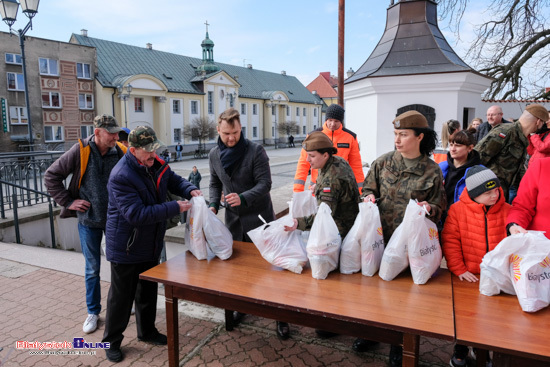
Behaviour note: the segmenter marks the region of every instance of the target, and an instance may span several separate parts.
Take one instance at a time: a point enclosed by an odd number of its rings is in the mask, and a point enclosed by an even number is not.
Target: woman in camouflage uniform
[[[417,111],[409,111],[400,115],[393,121],[395,138],[394,139],[396,150],[385,154],[375,160],[372,165],[363,184],[363,189],[361,197],[365,202],[376,202],[379,208],[385,244],[387,244],[394,231],[403,219],[405,211],[410,199],[417,199],[419,205],[425,205],[429,213],[427,217],[435,223],[439,221],[442,213],[446,206],[446,197],[443,185],[443,177],[439,166],[429,158],[437,143],[437,135],[429,126],[425,117]],[[402,347],[392,345],[390,352],[390,365],[395,366],[401,366],[402,356]],[[354,349],[361,348],[361,341],[357,340],[354,344]],[[365,340],[364,345],[369,344]]]

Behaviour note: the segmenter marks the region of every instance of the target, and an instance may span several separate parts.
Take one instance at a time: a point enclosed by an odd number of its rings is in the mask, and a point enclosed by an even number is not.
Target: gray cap
[[[466,188],[471,199],[473,199],[486,192],[493,189],[501,186],[498,178],[493,171],[481,165],[477,165],[468,169],[466,173]]]

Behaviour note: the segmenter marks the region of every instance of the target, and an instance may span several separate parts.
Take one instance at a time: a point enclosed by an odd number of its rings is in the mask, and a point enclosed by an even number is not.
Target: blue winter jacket
[[[137,263],[153,261],[158,261],[162,249],[167,220],[179,214],[179,204],[175,201],[166,202],[167,191],[185,198],[191,199],[190,192],[198,189],[186,180],[173,172],[167,164],[157,156],[153,167],[149,170],[144,166],[128,151],[112,170],[107,187],[109,199],[106,228],[106,256],[108,261],[116,263]]]

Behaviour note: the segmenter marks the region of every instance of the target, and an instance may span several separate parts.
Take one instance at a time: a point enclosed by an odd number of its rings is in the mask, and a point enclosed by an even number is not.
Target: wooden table
[[[140,278],[164,284],[165,288],[169,365],[175,367],[179,364],[178,299],[181,299],[301,325],[403,346],[403,366],[417,366],[420,335],[449,340],[454,340],[454,328],[451,279],[449,272],[442,269],[425,285],[414,285],[410,274],[405,273],[388,283],[377,276],[367,277],[360,274],[344,275],[333,271],[324,281],[312,278],[310,269],[305,269],[302,274],[296,274],[273,266],[263,259],[254,245],[250,243],[235,242],[233,254],[229,260],[223,261],[216,258],[200,261],[187,251],[141,274]]]
[[[504,294],[493,296],[484,296],[479,291],[479,283],[472,283],[465,281],[461,281],[453,274],[452,279],[457,343],[476,347],[481,349],[494,351],[494,366],[526,366],[543,365],[548,366],[550,361],[550,309],[546,308],[535,313],[523,312],[516,296]],[[477,352],[478,366],[485,366],[484,359],[485,353]]]

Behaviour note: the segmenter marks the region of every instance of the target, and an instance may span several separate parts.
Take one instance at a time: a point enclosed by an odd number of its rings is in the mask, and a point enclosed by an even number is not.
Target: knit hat
[[[344,115],[345,111],[341,106],[336,104],[332,104],[327,108],[326,113],[326,119],[333,119],[338,120],[341,122],[345,121],[344,120]]]
[[[429,127],[427,119],[420,113],[416,111],[413,110],[402,113],[393,120],[394,127],[397,129],[426,128]]]
[[[155,131],[151,128],[146,126],[139,126],[130,132],[128,139],[129,147],[141,148],[149,152],[152,152],[159,148],[164,144],[157,139]]]
[[[115,118],[109,115],[105,114],[101,115],[99,115],[95,117],[93,123],[95,128],[102,128],[106,130],[110,133],[116,133],[122,131],[122,128],[119,127],[117,122]]]
[[[304,141],[303,140],[302,146],[305,151],[314,151],[324,149],[328,149],[332,148],[332,154],[337,154],[337,149],[333,147],[333,143],[327,135],[320,131],[315,131],[308,135]]]
[[[539,104],[531,104],[525,107],[525,109],[532,115],[538,119],[542,120],[544,122],[548,121],[549,117],[549,114],[545,107]]]
[[[466,173],[466,186],[469,196],[473,199],[486,192],[493,189],[497,188],[501,186],[499,180],[493,171],[481,165],[477,165],[468,169]]]

